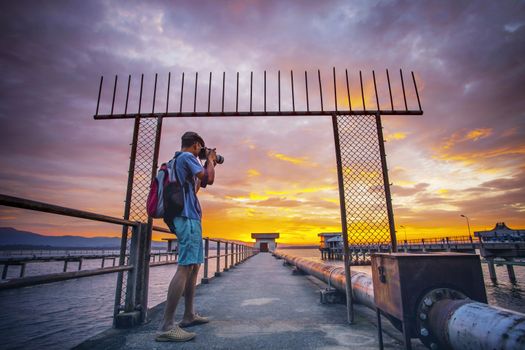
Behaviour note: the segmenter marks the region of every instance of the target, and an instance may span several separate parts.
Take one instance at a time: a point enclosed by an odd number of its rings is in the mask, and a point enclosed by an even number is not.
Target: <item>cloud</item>
[[[222,71],[226,73],[225,109],[236,108],[236,75],[239,71],[239,110],[249,110],[250,72],[254,71],[253,109],[263,110],[263,71],[267,71],[266,101],[268,110],[278,109],[277,70],[281,70],[281,108],[291,109],[290,70],[294,70],[296,108],[306,108],[304,71],[308,71],[311,110],[321,108],[316,71],[320,68],[325,110],[335,107],[331,67],[336,67],[337,104],[341,108],[347,104],[345,69],[349,70],[350,100],[354,108],[362,105],[358,70],[362,70],[366,106],[373,107],[377,103],[370,70],[376,71],[379,104],[386,109],[391,108],[385,69],[389,69],[394,109],[405,108],[398,68],[403,68],[408,108],[418,108],[409,71],[414,70],[425,116],[382,116],[395,210],[407,226],[425,225],[428,230],[460,227],[457,211],[485,213],[488,222],[500,217],[523,225],[522,172],[525,144],[525,79],[524,3],[480,1],[474,4],[454,1],[407,3],[395,1],[349,2],[232,1],[225,4],[216,1],[132,2],[124,4],[102,1],[69,3],[31,2],[3,2],[0,6],[0,97],[0,192],[118,216],[122,216],[134,120],[93,121],[100,75],[104,75],[106,84],[102,92],[101,113],[110,113],[114,74],[118,74],[115,112],[124,111],[128,73],[132,75],[128,112],[138,112],[140,76],[145,73],[141,110],[147,112],[165,110],[167,77],[171,71],[169,111],[178,110],[183,95],[182,110],[193,111],[195,71],[199,73],[196,110],[207,110],[208,74],[213,71],[211,109],[221,108]],[[331,117],[298,116],[287,118],[179,118],[163,120],[160,161],[169,160],[180,146],[180,136],[186,130],[196,130],[227,160],[217,167],[217,182],[200,194],[205,212],[204,225],[211,235],[249,238],[251,230],[280,231],[284,240],[304,237],[304,241],[317,241],[316,232],[339,230],[337,177]],[[19,211],[15,214],[2,214],[10,222],[36,232],[40,226],[47,233],[81,232],[87,236],[109,231],[107,227],[68,226],[68,219]],[[382,174],[344,169],[361,182]],[[155,72],[159,74],[156,99],[152,98]],[[185,88],[181,95],[181,77],[185,71]],[[246,203],[232,198],[247,198]],[[253,201],[250,194],[261,196]]]

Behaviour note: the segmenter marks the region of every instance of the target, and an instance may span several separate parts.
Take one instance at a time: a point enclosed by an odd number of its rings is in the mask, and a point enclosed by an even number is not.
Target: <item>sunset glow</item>
[[[122,87],[130,73],[136,89],[144,72],[146,91],[152,90],[154,74],[159,73],[159,91],[165,91],[169,71],[172,79],[170,110],[178,109],[181,73],[202,75],[197,111],[207,110],[207,76],[211,70],[218,88],[223,71],[231,84],[237,71],[240,75],[240,110],[248,110],[250,72],[254,72],[254,109],[263,110],[262,73],[268,71],[267,105],[276,111],[277,101],[276,71],[283,73],[283,85],[289,86],[290,69],[296,73],[296,108],[305,108],[304,71],[309,71],[310,109],[319,110],[317,68],[330,92],[324,98],[325,108],[334,107],[332,67],[337,67],[338,108],[349,107],[344,76],[348,68],[352,109],[363,108],[358,75],[362,71],[366,107],[377,108],[371,70],[377,75],[380,106],[391,109],[385,71],[389,69],[395,108],[404,108],[398,69],[416,72],[424,116],[383,116],[383,127],[398,240],[426,237],[469,235],[463,214],[470,218],[471,231],[489,229],[502,220],[511,228],[525,228],[525,62],[524,4],[520,2],[488,2],[483,6],[454,1],[440,2],[433,5],[383,2],[277,2],[205,2],[147,3],[77,2],[75,6],[11,4],[2,14],[2,43],[0,95],[0,193],[118,217],[123,216],[133,124],[132,120],[93,121],[100,75],[111,81],[117,73]],[[180,147],[180,135],[189,129],[197,132],[226,159],[217,169],[215,184],[199,192],[205,236],[250,241],[252,232],[280,232],[279,243],[316,244],[320,232],[341,232],[339,197],[332,125],[330,116],[289,117],[173,118],[164,120],[159,161],[168,161]],[[120,236],[121,227],[0,206],[0,225],[47,235]],[[379,172],[368,173],[345,167],[343,171],[358,180],[383,177]],[[226,89],[226,108],[235,107],[235,88]],[[151,111],[152,95],[144,95],[143,110]],[[220,94],[211,95],[212,109],[221,106]],[[130,96],[130,111],[138,109],[138,95]],[[291,109],[289,96],[283,92],[283,109]],[[407,98],[414,105],[415,97],[407,82]],[[166,105],[165,96],[156,96],[157,107]],[[194,94],[191,78],[183,93]],[[347,205],[363,205],[358,198],[352,198]],[[117,95],[118,106],[123,106],[125,94]],[[107,102],[100,108],[108,112],[112,104]],[[169,235],[154,233],[153,238],[158,240]],[[103,97],[110,101],[109,87]],[[161,219],[154,224],[165,227]]]

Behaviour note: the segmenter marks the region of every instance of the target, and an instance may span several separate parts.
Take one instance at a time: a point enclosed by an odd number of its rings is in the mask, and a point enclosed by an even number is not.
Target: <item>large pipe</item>
[[[432,348],[489,350],[487,349],[525,349],[525,314],[490,306],[486,304],[472,301],[468,299],[456,300],[444,299],[434,303],[429,310],[428,319],[428,330],[423,330],[420,339]],[[336,267],[304,258],[291,256],[280,252],[274,252],[275,256],[282,258],[299,269],[328,283],[340,291],[345,292],[345,279],[343,267]],[[357,272],[352,272],[352,295],[355,301],[375,310],[374,295],[372,278],[368,274]],[[427,339],[432,335],[439,344],[432,344]]]
[[[525,315],[508,310],[495,308],[483,303],[475,302],[468,299],[458,300],[445,299],[434,304],[429,313],[429,332],[435,335],[441,345],[453,349],[473,349],[477,350],[508,349],[525,349]]]
[[[281,252],[274,252],[275,255],[285,260],[289,263],[295,266],[301,270],[311,275],[316,277],[332,286],[345,294],[346,288],[346,283],[344,267],[337,267],[299,257],[288,255]],[[351,272],[352,288],[352,296],[357,302],[375,310],[373,283],[371,277],[364,273],[358,272]]]

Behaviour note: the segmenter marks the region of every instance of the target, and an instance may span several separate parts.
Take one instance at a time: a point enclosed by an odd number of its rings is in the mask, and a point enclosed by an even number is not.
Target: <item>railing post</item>
[[[235,250],[235,243],[232,242],[231,245],[230,262],[230,268],[234,268],[235,266],[234,262]]]
[[[209,238],[205,238],[204,251],[204,275],[202,279],[201,280],[201,284],[207,284],[209,281],[208,274],[209,254]]]
[[[225,242],[225,265],[223,271],[227,271],[229,270],[228,267],[228,256],[229,258],[228,251],[228,242]]]
[[[219,277],[221,275],[220,268],[220,260],[221,250],[220,245],[221,247],[220,241],[217,241],[216,250],[216,268],[215,277]]]
[[[133,268],[128,272],[127,281],[126,297],[124,309],[124,313],[119,313],[115,315],[115,328],[128,328],[136,326],[145,321],[147,310],[147,295],[149,264],[150,257],[149,244],[147,235],[148,231],[148,224],[140,223],[132,228],[132,234],[129,255],[129,263]]]

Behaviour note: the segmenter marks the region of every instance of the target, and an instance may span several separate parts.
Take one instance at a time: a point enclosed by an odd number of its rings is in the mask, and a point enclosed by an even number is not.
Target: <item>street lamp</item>
[[[469,236],[471,239],[471,234],[469,220],[468,216],[461,214],[460,216],[465,218],[467,222],[468,228]]]
[[[401,225],[400,224],[400,228],[403,228],[404,232],[405,242],[407,241],[406,228],[405,226]]]

